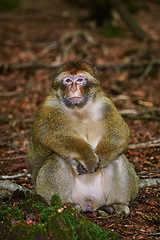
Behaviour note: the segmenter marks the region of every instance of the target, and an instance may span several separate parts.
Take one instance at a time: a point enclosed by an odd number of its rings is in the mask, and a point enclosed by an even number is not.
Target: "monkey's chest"
[[[79,126],[76,130],[78,135],[85,141],[92,146],[92,147],[94,150],[97,146],[100,140],[101,140],[104,133],[103,134],[103,129],[102,124],[100,124],[96,122],[91,122],[87,124],[79,124]]]

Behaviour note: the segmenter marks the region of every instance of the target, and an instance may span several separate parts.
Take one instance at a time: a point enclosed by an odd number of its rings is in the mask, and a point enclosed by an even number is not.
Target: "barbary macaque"
[[[128,144],[129,134],[129,130],[127,125],[110,99],[105,96],[101,88],[96,69],[86,62],[67,62],[59,67],[54,76],[50,92],[48,96],[38,110],[34,120],[32,135],[28,151],[28,162],[36,192],[46,199],[49,204],[52,194],[57,194],[60,196],[62,203],[73,207],[84,212],[88,211],[91,212],[103,207],[111,212],[116,210],[125,214],[129,214],[129,204],[136,196],[138,192],[139,181],[134,169],[124,154]]]

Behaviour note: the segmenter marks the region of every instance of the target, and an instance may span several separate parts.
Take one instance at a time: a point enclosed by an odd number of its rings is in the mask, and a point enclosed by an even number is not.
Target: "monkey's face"
[[[64,64],[59,68],[53,81],[53,85],[52,86],[56,94],[61,101],[68,107],[72,108],[77,107],[81,107],[85,106],[88,101],[91,100],[92,101],[99,90],[101,90],[100,85],[100,83],[98,79],[94,68],[89,64],[84,62],[79,62],[75,63],[71,62],[67,62],[69,63]]]
[[[85,87],[86,87],[88,83],[86,77],[85,79],[85,75],[81,74],[71,75],[67,74],[63,76],[62,85],[64,87],[65,93],[63,98],[64,102],[65,103],[67,107],[81,106],[85,105],[88,100],[88,96],[85,93]]]
[[[77,106],[78,107],[83,107],[89,100],[93,99],[97,92],[96,90],[98,89],[97,87],[99,86],[99,82],[98,80],[93,78],[89,73],[85,72],[78,73],[73,75],[67,72],[66,73],[60,74],[59,77],[59,88],[57,88],[57,94],[58,96],[67,107],[73,108]]]

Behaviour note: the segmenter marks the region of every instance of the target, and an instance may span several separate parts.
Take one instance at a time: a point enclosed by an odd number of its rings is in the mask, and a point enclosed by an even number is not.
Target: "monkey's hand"
[[[85,160],[79,159],[81,160],[78,160],[77,170],[78,174],[83,175],[81,174],[86,174],[88,172],[92,173],[96,171],[98,168],[99,164],[99,160],[97,155],[93,152],[93,157],[88,156],[90,155],[86,156],[86,158],[82,158]]]
[[[45,136],[38,134],[34,139],[36,146],[39,140],[41,143],[41,150],[42,148],[42,144],[43,142],[44,150],[44,154],[46,153],[48,149],[56,153],[64,159],[69,161],[71,165],[74,169],[77,168],[79,162],[81,164],[86,171],[91,173],[95,172],[98,167],[99,163],[99,160],[97,155],[89,144],[82,139],[78,137],[72,133],[72,135],[66,135],[62,132],[63,133],[58,134],[51,132],[48,131],[48,134],[44,135]],[[53,136],[52,138],[49,136]]]
[[[102,168],[106,166],[109,162],[113,160],[117,157],[125,150],[125,146],[117,141],[112,141],[108,139],[102,139],[99,143],[95,150],[96,153],[100,160],[99,161],[99,167]]]
[[[81,175],[89,173],[87,171],[80,162],[79,162],[76,169],[78,173],[78,175]]]
[[[81,169],[80,172],[82,171],[82,168],[86,170],[82,172],[86,172],[85,171],[92,173],[96,171],[99,165],[99,160],[97,155],[89,144],[80,138],[75,136],[76,137],[70,136],[60,136],[56,138],[57,142],[56,143],[56,151],[59,155],[64,157],[65,159],[69,159],[71,164],[74,169],[77,168],[76,172],[77,171],[78,173],[78,168],[80,168]],[[53,150],[53,146],[52,144],[52,148]],[[79,166],[82,165],[81,167]]]
[[[88,171],[83,165],[84,165],[84,162],[82,166],[82,164],[79,160],[79,162],[73,159],[72,159],[69,161],[71,165],[74,170],[78,175],[82,175],[86,174],[90,172],[92,173],[92,171]],[[98,164],[99,165],[98,163],[97,168],[96,170],[95,168],[93,172],[95,172],[98,168]]]

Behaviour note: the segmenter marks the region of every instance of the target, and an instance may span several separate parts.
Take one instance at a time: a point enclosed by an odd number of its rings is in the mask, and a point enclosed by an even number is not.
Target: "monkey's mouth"
[[[86,103],[88,99],[87,96],[84,96],[80,97],[72,97],[68,98],[70,97],[64,98],[64,102],[67,107],[72,107],[76,106],[83,107]]]
[[[83,99],[83,97],[72,97],[68,99],[72,102],[74,103],[72,104],[77,104],[81,102]]]

